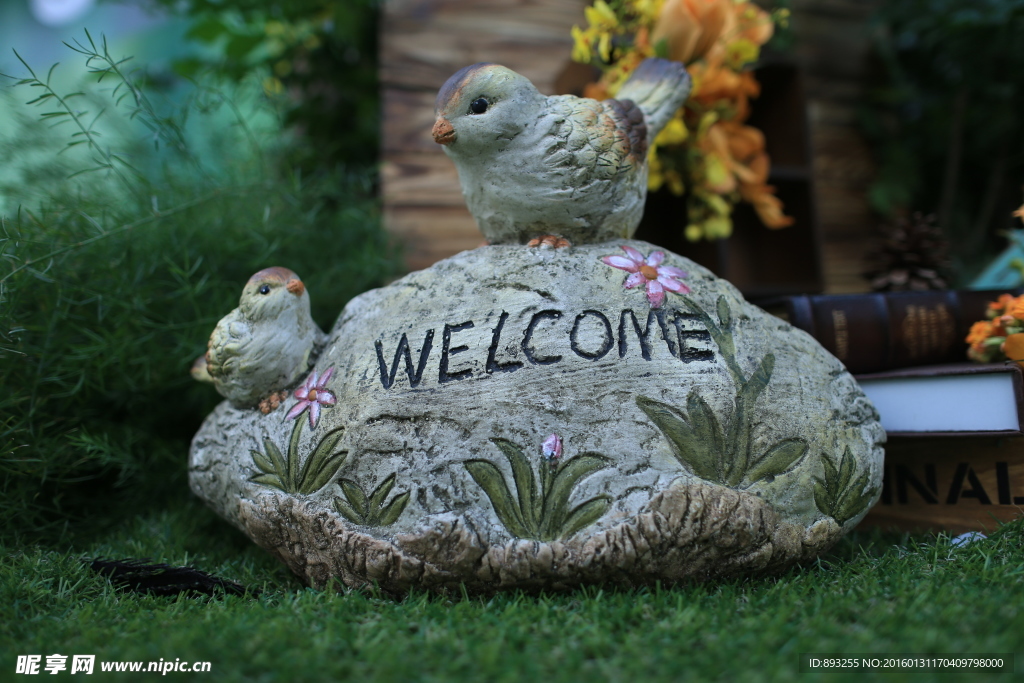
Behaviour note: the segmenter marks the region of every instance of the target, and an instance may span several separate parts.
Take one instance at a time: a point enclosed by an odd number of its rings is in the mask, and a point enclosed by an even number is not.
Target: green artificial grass
[[[191,497],[179,480],[167,500],[126,521],[120,529],[82,538],[72,549],[5,548],[0,582],[0,680],[14,671],[16,654],[95,654],[98,661],[210,661],[211,674],[168,673],[175,677],[224,681],[499,681],[904,680],[906,672],[799,673],[800,653],[1016,653],[1018,672],[1024,665],[1024,521],[1007,525],[986,540],[955,549],[946,538],[888,536],[874,532],[855,532],[822,560],[773,577],[628,591],[588,588],[556,595],[500,594],[492,597],[413,595],[398,600],[366,591],[304,589],[286,569]],[[157,563],[187,564],[262,591],[259,597],[156,597],[120,592],[82,564],[80,558],[148,557]],[[1011,680],[1012,673],[914,673],[912,680]]]

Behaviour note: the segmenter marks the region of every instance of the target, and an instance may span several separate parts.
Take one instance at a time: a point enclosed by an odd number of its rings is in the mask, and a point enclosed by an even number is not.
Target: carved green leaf
[[[382,482],[372,493],[369,499],[368,507],[371,513],[379,510],[396,482],[396,475],[393,473]]]
[[[250,452],[254,462],[259,469],[264,473],[276,473],[274,465],[260,451],[253,449]]]
[[[491,440],[505,455],[512,469],[513,479],[517,491],[518,507],[520,518],[527,529],[537,529],[538,525],[539,512],[542,502],[536,499],[536,480],[528,459],[519,446],[505,439],[496,438]],[[504,486],[504,480],[502,476],[502,483]]]
[[[716,303],[717,314],[721,323],[722,327],[729,327],[731,323],[731,312],[727,301],[724,296],[720,296]]]
[[[344,427],[339,427],[325,434],[312,453],[306,460],[297,479],[298,489],[303,493],[311,493],[319,489],[311,486],[313,479],[323,479],[321,475],[327,462],[332,460],[332,455],[336,455],[334,449],[344,434]],[[329,473],[323,483],[332,476]],[[336,465],[340,467],[340,461]]]
[[[754,373],[740,389],[740,400],[744,401],[746,405],[752,407],[754,403],[769,383],[771,378],[775,363],[775,359],[774,354],[768,353],[763,359]]]
[[[266,454],[274,465],[274,472],[280,475],[280,479],[285,490],[287,491],[287,464],[280,450],[273,442],[269,436],[265,436],[263,441]]]
[[[280,478],[277,474],[269,473],[264,473],[251,477],[251,481],[283,490],[285,489]]]
[[[835,497],[839,491],[839,477],[838,470],[830,455],[824,453],[821,460],[824,471],[824,480],[822,483],[829,497]],[[826,510],[822,508],[823,513]]]
[[[338,472],[346,460],[348,455],[348,451],[341,451],[327,459],[322,465],[319,472],[315,473],[313,477],[308,480],[300,491],[300,493],[309,494],[316,492],[325,486]]]
[[[609,508],[611,504],[610,497],[602,495],[589,500],[574,508],[558,530],[558,538],[569,538],[578,531],[596,522]]]
[[[394,523],[399,517],[404,510],[408,503],[411,495],[411,491],[407,491],[396,496],[381,512],[378,523],[381,526],[387,526]]]
[[[830,515],[832,496],[821,479],[814,477],[813,494],[814,500],[817,507],[823,514]]]
[[[768,476],[777,477],[791,468],[804,456],[808,448],[807,444],[801,439],[789,439],[778,443],[771,447],[746,473],[746,481],[752,484]]]
[[[841,461],[838,479],[840,489],[846,489],[853,475],[855,465],[855,461],[848,446],[844,451]]]
[[[669,442],[678,460],[698,476],[706,480],[721,483],[715,467],[715,459],[710,454],[710,447],[700,441],[694,430],[675,409],[668,405],[643,396],[637,396],[636,401],[638,406],[662,432]]]
[[[580,481],[589,475],[606,467],[610,459],[595,453],[585,453],[571,459],[560,466],[553,479],[552,485],[545,501],[544,522],[541,531],[542,536],[549,537],[554,537],[565,522],[565,517],[572,491]]]
[[[852,481],[856,468],[856,461],[848,446],[844,451],[837,470],[834,458],[824,453],[821,460],[824,472],[824,479],[814,478],[814,487],[813,492],[815,504],[822,513],[831,516],[841,525],[864,511],[877,490],[868,487],[871,475],[866,471]]]
[[[303,420],[296,420],[289,442],[287,454],[288,462],[287,479],[288,491],[293,492],[298,489],[299,481],[299,461],[298,448]]]
[[[364,520],[357,510],[356,510],[346,501],[339,497],[334,497],[334,507],[342,516],[352,523],[362,525]]]
[[[499,469],[491,463],[485,460],[470,460],[463,463],[473,479],[484,491],[490,500],[497,516],[503,525],[514,535],[521,538],[529,538],[533,535],[525,525],[519,506],[509,490],[504,478]]]
[[[358,513],[360,518],[365,518],[367,511],[367,502],[365,494],[361,487],[355,482],[347,479],[343,479],[338,482],[346,499],[349,503]]]
[[[706,479],[721,483],[727,476],[725,437],[721,426],[714,412],[709,405],[694,389],[689,395],[687,401],[687,416],[696,440],[690,446],[690,456],[688,463],[694,472]],[[710,478],[700,474],[698,468],[714,474]]]
[[[845,498],[838,508],[833,516],[840,525],[864,511],[874,494],[874,490],[868,490],[867,486],[870,478],[868,472],[864,472],[856,479],[848,490]]]

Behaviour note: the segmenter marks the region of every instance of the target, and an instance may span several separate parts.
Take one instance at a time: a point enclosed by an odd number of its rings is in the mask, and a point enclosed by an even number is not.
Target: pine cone
[[[910,218],[900,217],[894,227],[880,227],[882,244],[867,256],[869,267],[864,276],[870,280],[873,291],[918,291],[947,289],[949,285],[949,274],[948,243],[935,223],[935,216],[915,212]]]

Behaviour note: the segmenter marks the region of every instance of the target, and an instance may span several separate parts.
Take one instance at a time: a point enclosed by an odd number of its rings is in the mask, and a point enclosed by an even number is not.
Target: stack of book
[[[991,530],[1001,522],[1015,519],[1024,509],[1024,381],[1021,369],[1016,363],[980,364],[967,362],[965,336],[973,323],[986,317],[987,304],[1004,291],[947,291],[794,296],[761,303],[770,311],[811,334],[848,367],[877,408],[888,436],[882,497],[863,523],[914,530],[961,532]]]

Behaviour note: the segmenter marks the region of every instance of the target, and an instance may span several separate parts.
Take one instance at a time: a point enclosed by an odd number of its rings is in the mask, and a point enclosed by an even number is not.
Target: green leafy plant
[[[394,473],[387,477],[368,497],[362,488],[354,481],[343,479],[338,482],[345,499],[338,497],[334,498],[334,507],[340,514],[352,523],[367,526],[387,526],[393,524],[405,509],[411,496],[411,491],[400,493],[385,505],[385,501],[396,483],[396,476]]]
[[[265,436],[263,442],[265,453],[255,449],[250,450],[254,462],[261,473],[251,477],[251,481],[273,487],[292,494],[311,494],[323,488],[336,474],[347,458],[348,451],[335,451],[336,446],[344,434],[344,428],[340,427],[326,433],[300,467],[299,445],[302,427],[306,420],[297,419],[293,428],[285,455],[269,437]]]
[[[569,501],[577,484],[587,476],[606,467],[610,459],[596,453],[584,453],[564,461],[554,458],[541,463],[537,476],[521,447],[505,439],[490,439],[506,457],[511,468],[516,491],[514,496],[500,469],[489,460],[469,460],[464,462],[467,471],[488,496],[499,519],[509,532],[519,538],[546,541],[567,538],[583,528],[597,521],[610,507],[611,499],[606,495],[596,496],[569,510]]]
[[[86,524],[119,523],[134,509],[149,507],[187,485],[186,455],[192,435],[221,399],[211,387],[194,382],[187,372],[219,319],[237,305],[241,288],[251,274],[270,265],[284,265],[300,273],[311,294],[314,319],[326,330],[352,295],[382,284],[402,267],[381,228],[373,167],[346,165],[299,173],[289,163],[291,138],[282,135],[275,104],[250,77],[237,85],[176,83],[172,102],[156,86],[162,83],[111,54],[103,40],[86,37],[76,46],[94,72],[81,86],[65,88],[44,69],[15,74],[24,82],[0,91],[0,157],[6,161],[0,172],[0,387],[0,538],[70,536]],[[350,129],[340,129],[338,138],[357,134]]]
[[[824,453],[821,460],[824,471],[824,478],[814,477],[813,493],[815,504],[821,512],[834,518],[840,525],[864,511],[868,506],[876,491],[868,486],[870,475],[866,470],[853,480],[856,467],[855,459],[847,446],[837,468],[833,457]]]
[[[737,361],[732,329],[735,322],[725,297],[719,297],[717,304],[717,323],[690,299],[684,299],[685,305],[701,319],[716,343],[737,388],[732,414],[724,420],[719,419],[705,399],[694,388],[688,396],[685,413],[677,408],[644,396],[636,397],[637,405],[665,435],[680,463],[702,479],[730,487],[747,488],[762,480],[769,481],[791,470],[805,454],[808,447],[803,439],[793,438],[780,441],[758,455],[752,449],[753,414],[756,402],[771,380],[775,362],[774,354],[767,353],[748,378]]]

